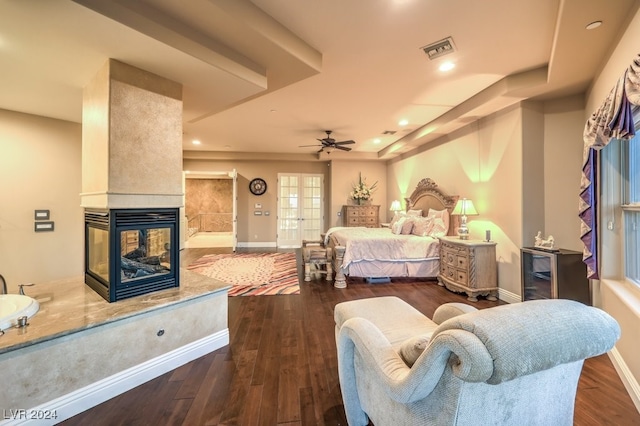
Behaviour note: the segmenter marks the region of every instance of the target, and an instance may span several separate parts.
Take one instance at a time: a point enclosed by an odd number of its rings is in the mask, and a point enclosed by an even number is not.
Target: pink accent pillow
[[[422,236],[428,236],[430,233],[433,226],[434,218],[424,217],[416,218],[415,217],[412,232],[413,235]]]
[[[414,226],[415,221],[415,217],[407,217],[404,222],[402,226],[401,233],[403,235],[410,235]]]
[[[397,235],[401,234],[402,229],[404,224],[406,220],[406,217],[401,217],[391,225],[391,229],[392,233]]]
[[[414,216],[421,217],[422,215],[422,210],[420,209],[418,210],[408,210],[406,214],[409,216]]]
[[[430,208],[427,217],[430,217],[442,219],[443,223],[445,227],[445,235],[446,235],[449,228],[449,213],[447,209],[439,210],[435,210]]]
[[[447,233],[447,229],[445,226],[444,221],[440,218],[435,218],[433,224],[433,226],[429,235],[435,238],[441,237],[446,235]]]
[[[390,223],[390,227],[392,230],[396,222],[402,218],[407,216],[405,212],[397,212],[392,219]]]

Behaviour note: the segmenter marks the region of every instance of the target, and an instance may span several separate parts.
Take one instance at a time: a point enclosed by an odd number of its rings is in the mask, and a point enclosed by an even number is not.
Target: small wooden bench
[[[302,245],[302,253],[304,265],[305,276],[304,281],[311,281],[311,273],[325,274],[327,282],[332,280],[333,271],[331,263],[331,248],[326,247],[323,240],[303,240]]]

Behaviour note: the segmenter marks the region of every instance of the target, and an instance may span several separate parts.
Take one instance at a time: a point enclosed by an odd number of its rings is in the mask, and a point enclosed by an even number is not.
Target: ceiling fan
[[[324,132],[328,135],[326,137],[321,139],[316,139],[321,143],[314,145],[303,145],[298,147],[309,147],[316,146],[320,147],[318,153],[325,151],[328,153],[330,153],[335,149],[346,151],[351,151],[352,148],[343,145],[355,144],[355,141],[352,140],[338,141],[331,137],[332,130],[327,130]]]

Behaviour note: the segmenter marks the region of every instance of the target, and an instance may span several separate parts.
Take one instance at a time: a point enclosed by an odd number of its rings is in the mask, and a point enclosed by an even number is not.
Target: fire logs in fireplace
[[[164,242],[165,239],[162,230],[154,229],[143,229],[135,231],[125,231],[123,240],[128,241],[130,233],[138,234],[134,240],[137,245],[134,249],[121,256],[121,267],[123,280],[127,280],[141,277],[170,272],[170,242]],[[152,255],[152,253],[159,252],[148,249],[148,246],[162,246],[159,255]],[[127,248],[127,244],[121,247]]]

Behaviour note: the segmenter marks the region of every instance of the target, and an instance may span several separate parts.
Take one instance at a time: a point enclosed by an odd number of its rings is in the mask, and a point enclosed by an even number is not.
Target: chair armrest
[[[343,392],[357,399],[354,359],[356,349],[366,363],[366,371],[359,374],[373,374],[382,385],[390,398],[402,403],[414,402],[424,398],[430,394],[438,383],[448,364],[449,357],[454,353],[457,357],[457,361],[453,367],[453,374],[466,381],[481,382],[491,376],[493,361],[484,346],[474,334],[463,330],[449,330],[440,334],[433,340],[411,368],[406,365],[381,331],[371,322],[363,318],[356,317],[345,321],[338,333],[338,353],[340,382],[344,388]]]
[[[457,303],[453,302],[451,303],[446,303],[438,307],[434,313],[432,321],[439,325],[445,321],[451,318],[471,312],[477,311],[477,308],[463,303]]]

